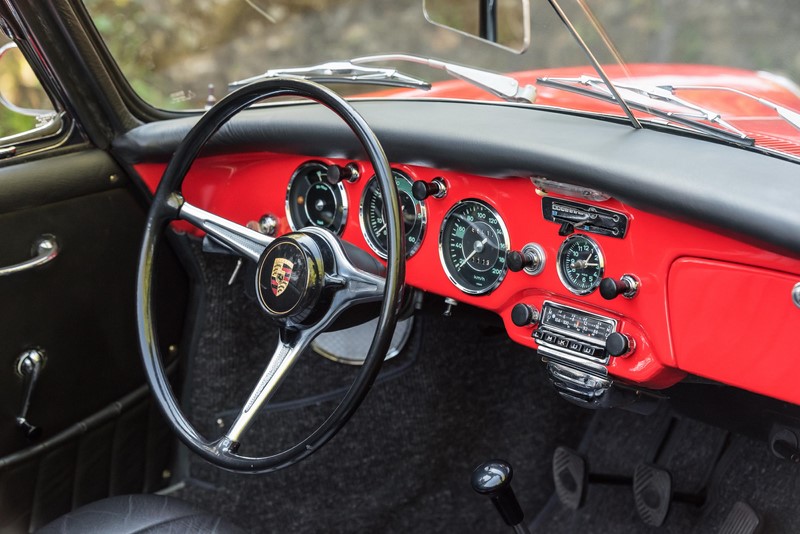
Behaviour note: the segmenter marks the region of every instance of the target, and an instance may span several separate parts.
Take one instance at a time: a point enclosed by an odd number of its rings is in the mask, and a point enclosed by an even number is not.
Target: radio
[[[617,320],[547,301],[545,301],[540,315],[539,326],[532,335],[539,345],[539,353],[551,359],[603,376],[607,376],[606,365],[610,357],[607,347],[607,339],[616,333]]]

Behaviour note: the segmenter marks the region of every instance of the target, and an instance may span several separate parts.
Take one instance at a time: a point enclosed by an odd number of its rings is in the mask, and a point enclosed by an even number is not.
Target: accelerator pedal
[[[586,459],[578,453],[565,447],[557,447],[554,453],[552,462],[553,476],[556,494],[563,505],[569,509],[576,510],[581,507],[585,500],[588,484],[588,471]]]
[[[724,521],[718,534],[756,534],[761,531],[761,519],[752,507],[743,501],[736,502]]]
[[[650,526],[659,527],[664,523],[669,510],[672,497],[672,480],[669,472],[650,464],[639,464],[634,471],[633,482],[633,494],[637,512],[644,523]]]

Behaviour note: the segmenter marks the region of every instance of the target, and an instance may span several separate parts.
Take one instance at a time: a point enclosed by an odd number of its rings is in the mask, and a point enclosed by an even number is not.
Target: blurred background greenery
[[[505,72],[566,65],[584,65],[586,60],[545,0],[531,0],[531,48],[523,55],[512,54],[438,28],[424,20],[421,0],[196,0],[84,0],[87,7],[107,45],[136,90],[146,100],[160,107],[177,109],[203,107],[210,83],[216,87],[217,97],[225,93],[226,82],[251,76],[270,68],[304,65],[368,54],[391,52],[418,53]],[[769,71],[800,81],[800,11],[796,0],[561,0],[565,8],[594,49],[605,48],[581,9],[581,3],[589,7],[603,24],[626,62],[690,63],[719,65]],[[443,79],[442,74],[403,64],[403,70],[430,80]],[[610,53],[600,53],[602,61],[614,61]]]

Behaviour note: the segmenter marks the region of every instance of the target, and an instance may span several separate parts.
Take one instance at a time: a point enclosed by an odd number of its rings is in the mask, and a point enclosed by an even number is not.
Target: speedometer
[[[485,294],[496,288],[502,281],[506,273],[506,255],[509,245],[505,224],[493,208],[483,201],[468,199],[458,203],[449,210],[444,219],[441,230],[439,246],[441,262],[450,280],[462,291],[469,294]]]
[[[383,259],[387,258],[388,235],[384,214],[384,201],[375,175],[366,184],[362,197],[360,209],[360,219],[362,232],[367,242],[374,252]],[[426,227],[426,210],[425,203],[414,198],[411,192],[413,182],[410,177],[400,171],[392,169],[392,173],[395,181],[401,206],[405,239],[406,257],[411,257],[420,248]]]
[[[292,230],[298,230],[307,226],[317,226],[329,229],[340,235],[347,219],[348,206],[346,193],[342,182],[335,185],[330,184],[327,180],[327,166],[320,162],[312,161],[303,164],[295,171],[289,183],[286,200],[286,212],[289,224]]]

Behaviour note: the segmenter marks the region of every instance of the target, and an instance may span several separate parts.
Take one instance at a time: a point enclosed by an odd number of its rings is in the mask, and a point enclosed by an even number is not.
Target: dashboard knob
[[[420,180],[415,180],[412,186],[412,194],[415,199],[422,201],[431,196],[435,198],[442,198],[446,195],[447,187],[444,181],[441,177],[434,178],[430,183]]]
[[[524,254],[518,251],[510,251],[506,257],[506,264],[509,270],[516,272],[522,271],[524,268],[533,266],[535,259],[532,254]]]
[[[608,336],[606,340],[606,350],[610,355],[615,357],[626,356],[633,352],[634,344],[631,338],[625,334],[614,332]]]
[[[627,298],[633,298],[638,291],[640,283],[638,279],[634,276],[629,274],[624,274],[619,281],[612,278],[603,278],[599,286],[599,290],[602,297],[607,300],[612,300],[621,295]]]
[[[357,181],[360,175],[357,166],[351,163],[345,166],[331,165],[327,166],[327,181],[332,185],[336,185],[345,180],[351,183]]]
[[[522,303],[518,303],[512,308],[511,315],[511,319],[513,324],[520,327],[528,326],[536,323],[539,318],[539,312],[535,307]]]

